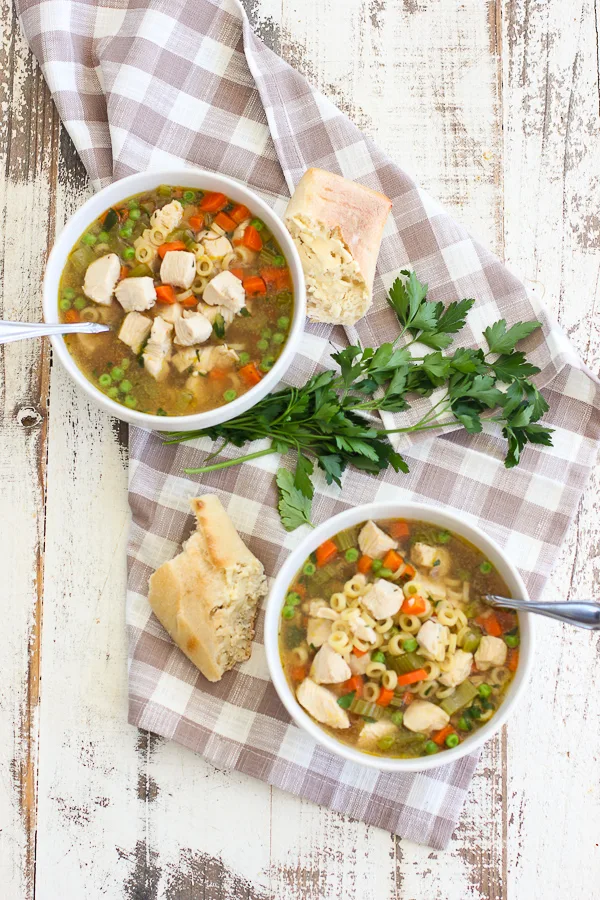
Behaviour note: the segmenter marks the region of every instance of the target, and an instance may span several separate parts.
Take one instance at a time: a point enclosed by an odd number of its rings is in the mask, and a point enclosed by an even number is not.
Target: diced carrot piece
[[[200,210],[209,213],[216,213],[223,209],[227,204],[227,197],[221,193],[216,192],[214,193],[207,193],[203,198],[199,206]]]
[[[214,368],[208,372],[208,378],[212,380],[221,380],[227,378],[229,373],[223,369]]]
[[[198,302],[198,297],[192,294],[192,295],[184,299],[179,301],[184,308],[192,308],[196,306]]]
[[[300,597],[304,598],[306,595],[306,586],[300,583],[296,583],[291,587],[290,591],[297,593]]]
[[[413,595],[404,600],[401,608],[401,612],[411,615],[419,616],[424,614],[427,609],[427,604],[423,597],[417,595]]]
[[[344,694],[352,692],[355,692],[357,697],[361,697],[363,693],[364,679],[359,675],[355,675],[343,684],[342,689]]]
[[[306,676],[306,666],[296,666],[290,670],[290,674],[293,681],[298,682],[303,681]]]
[[[251,276],[251,277],[244,279],[242,283],[247,294],[252,296],[261,295],[266,293],[266,286],[264,280],[259,276]]]
[[[214,223],[220,227],[227,232],[231,232],[235,230],[236,226],[236,222],[227,214],[221,211],[214,219]]]
[[[176,301],[175,291],[172,285],[160,285],[156,287],[157,299],[159,303],[170,304],[174,304]]]
[[[167,252],[176,251],[184,251],[187,249],[185,243],[181,241],[166,242],[159,246],[157,251],[159,255],[163,260]]]
[[[129,267],[125,266],[121,266],[120,271],[120,280],[122,280],[127,277],[129,271]]]
[[[409,578],[409,579],[413,579],[416,575],[416,571],[414,567],[410,564],[406,564],[406,566],[405,570],[403,574]]]
[[[73,324],[80,321],[80,317],[78,312],[73,309],[69,309],[65,314],[64,318],[67,323]]]
[[[417,682],[423,680],[427,677],[427,671],[422,668],[398,676],[398,685],[402,686],[406,686]]]
[[[254,362],[250,362],[238,370],[238,373],[247,385],[253,386],[261,382],[262,376],[258,368]]]
[[[493,612],[487,616],[480,616],[475,619],[475,621],[479,626],[485,630],[488,635],[496,637],[501,637],[503,632],[499,622],[494,613]]]
[[[381,688],[379,696],[377,700],[375,701],[377,705],[384,707],[389,705],[390,702],[394,695],[394,691],[389,689]]]
[[[404,564],[404,560],[394,549],[390,549],[386,554],[383,560],[383,566],[390,569],[394,572]]]
[[[317,566],[321,567],[333,559],[338,553],[338,547],[332,540],[328,539],[316,549],[316,558]]]
[[[241,281],[243,281],[244,277],[244,270],[240,268],[230,268],[229,271],[237,278]]]
[[[199,231],[203,229],[204,225],[204,215],[196,215],[194,216],[190,216],[188,222],[191,228],[195,231]]]
[[[500,625],[504,634],[508,633],[517,626],[517,618],[515,614],[507,610],[497,609],[494,613],[496,618]]]
[[[508,658],[507,665],[510,671],[514,673],[517,670],[519,662],[519,650],[516,648],[510,648],[508,654]]]
[[[355,656],[359,658],[365,655],[369,651],[365,650],[362,650],[354,646],[352,651]]]
[[[407,523],[403,521],[393,521],[387,529],[390,536],[396,539],[408,537],[410,532],[409,527]]]
[[[439,731],[432,735],[432,739],[438,746],[442,746],[449,735],[455,733],[452,725],[448,724],[443,728]]]
[[[255,251],[260,251],[263,246],[262,240],[259,233],[252,225],[248,225],[245,230],[242,240],[243,245],[249,249]]]
[[[251,216],[250,210],[245,206],[241,204],[238,204],[231,210],[229,214],[236,224],[239,224],[247,219]]]
[[[357,563],[357,571],[363,574],[367,574],[371,570],[373,559],[366,555],[362,555],[359,559]]]
[[[402,696],[402,703],[406,706],[410,705],[415,699],[415,695],[409,691],[405,691]]]

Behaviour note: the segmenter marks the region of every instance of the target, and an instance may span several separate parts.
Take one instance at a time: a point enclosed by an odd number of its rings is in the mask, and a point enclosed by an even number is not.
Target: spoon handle
[[[548,603],[542,602],[526,601],[493,595],[485,595],[491,606],[511,608],[541,615],[583,628],[594,630],[600,630],[600,604],[595,602],[587,601]]]
[[[72,324],[62,323],[29,323],[0,321],[0,345],[28,338],[59,334],[82,333],[92,334],[109,331],[109,326],[93,322],[81,322]]]

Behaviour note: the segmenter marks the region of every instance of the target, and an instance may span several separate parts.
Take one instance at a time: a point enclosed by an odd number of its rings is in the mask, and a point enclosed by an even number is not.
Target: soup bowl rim
[[[275,689],[290,716],[309,736],[334,754],[350,762],[387,772],[411,772],[424,771],[450,764],[475,751],[498,732],[517,706],[524,693],[532,671],[535,641],[533,619],[530,614],[519,613],[520,630],[519,665],[501,706],[491,719],[456,746],[436,755],[406,759],[381,757],[359,750],[335,739],[310,717],[299,704],[286,679],[279,653],[279,635],[283,600],[296,574],[305,560],[323,541],[352,526],[366,521],[396,518],[429,522],[448,529],[465,538],[485,554],[506,583],[513,596],[528,600],[526,587],[516,567],[499,544],[473,522],[471,515],[466,522],[460,514],[446,507],[408,501],[371,502],[348,509],[324,521],[298,543],[284,562],[270,589],[266,606],[264,629],[264,640],[267,663]]]
[[[260,196],[243,183],[227,176],[199,168],[182,166],[165,169],[152,169],[126,176],[106,186],[89,198],[66,222],[56,239],[48,258],[43,281],[43,314],[45,323],[56,323],[60,321],[58,304],[60,279],[68,257],[78,239],[108,207],[115,205],[138,193],[154,189],[163,184],[224,192],[235,201],[247,205],[253,214],[263,219],[275,236],[286,257],[294,287],[294,309],[288,337],[276,362],[259,383],[231,402],[204,412],[164,417],[128,408],[111,399],[86,377],[69,351],[63,337],[58,334],[50,338],[54,352],[69,375],[94,403],[116,418],[150,430],[189,431],[221,424],[247,411],[277,386],[292,362],[304,331],[306,312],[306,301],[304,275],[297,250],[282,220]]]

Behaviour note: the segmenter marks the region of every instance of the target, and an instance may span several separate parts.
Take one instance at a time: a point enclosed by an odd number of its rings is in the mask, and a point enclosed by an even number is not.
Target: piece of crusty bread
[[[299,252],[305,274],[307,290],[307,314],[314,321],[335,324],[352,325],[365,314],[371,304],[374,275],[384,226],[392,204],[386,196],[335,174],[312,167],[303,175],[287,207],[285,221]]]
[[[241,539],[217,496],[206,495],[190,500],[191,506],[197,518],[197,529],[184,544],[181,553],[158,568],[149,579],[149,602],[155,614],[176,644],[210,681],[218,681],[227,670],[250,657],[255,619],[260,599],[266,594],[267,584],[262,563],[250,552]]]

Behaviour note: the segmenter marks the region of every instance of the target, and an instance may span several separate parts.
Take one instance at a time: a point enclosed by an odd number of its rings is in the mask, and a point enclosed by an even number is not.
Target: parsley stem
[[[378,431],[378,434],[410,433],[454,426],[460,424],[457,419],[442,423],[437,423],[429,425],[422,425],[419,423],[409,427],[394,429],[389,429]]]
[[[201,474],[238,465],[244,462],[278,452],[275,448],[268,448],[235,459],[224,462],[198,468],[189,468],[185,469],[186,474]]]

